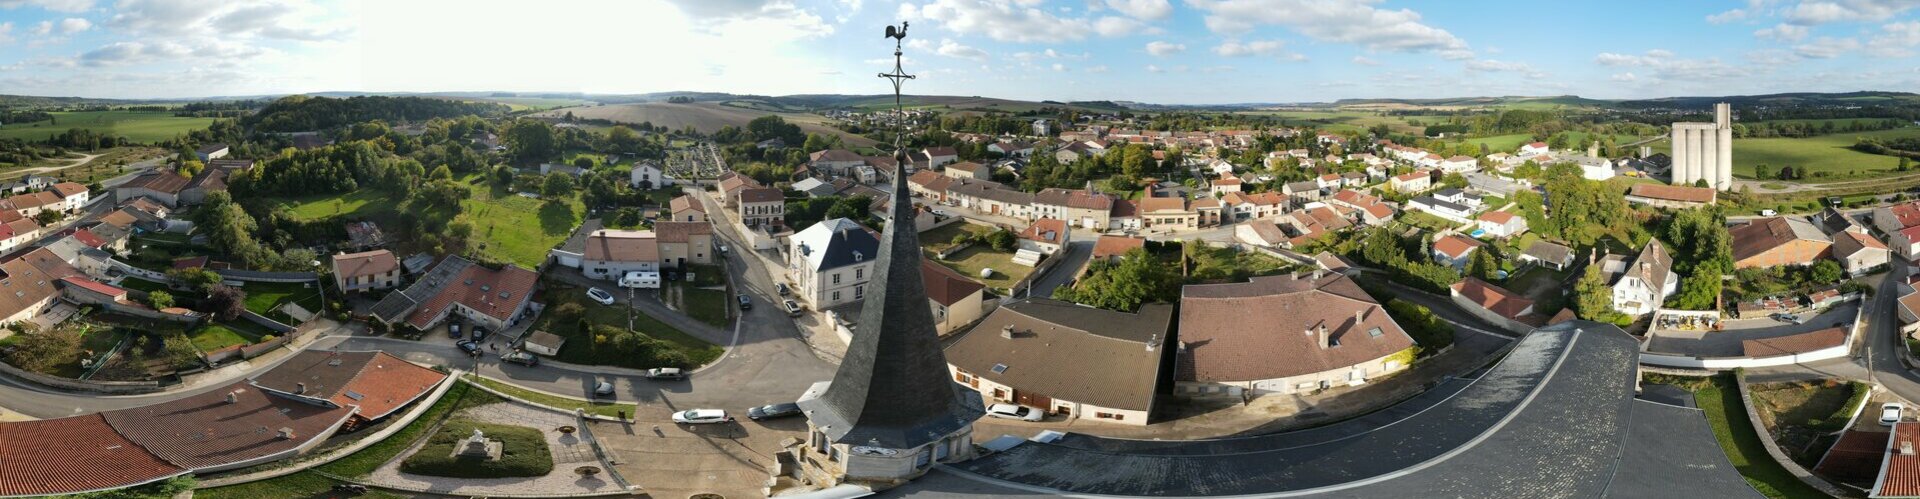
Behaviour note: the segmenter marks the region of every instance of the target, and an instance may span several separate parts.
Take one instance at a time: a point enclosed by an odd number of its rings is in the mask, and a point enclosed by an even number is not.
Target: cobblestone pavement
[[[739,419],[737,423],[701,425],[674,425],[667,407],[656,405],[642,405],[633,424],[594,422],[590,428],[603,447],[609,450],[615,468],[626,479],[654,498],[682,498],[699,493],[717,493],[729,498],[761,497],[763,488],[770,477],[769,470],[783,440],[803,436],[806,424],[804,418],[787,418],[762,422],[748,420],[744,414],[728,407],[728,413]]]
[[[470,496],[533,494],[560,495],[605,492],[618,490],[619,486],[603,475],[591,478],[581,478],[572,471],[583,465],[602,466],[589,443],[575,434],[564,434],[553,429],[578,423],[573,415],[507,402],[465,409],[457,416],[488,423],[528,427],[542,430],[555,463],[552,473],[539,477],[476,479],[435,477],[407,474],[399,471],[400,462],[419,449],[412,449],[375,471],[367,480],[371,484],[411,490],[423,490],[435,493]]]

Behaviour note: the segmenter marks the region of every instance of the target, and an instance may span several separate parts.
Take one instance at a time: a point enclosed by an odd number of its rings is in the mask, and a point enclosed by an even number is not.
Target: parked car
[[[1895,402],[1890,402],[1881,405],[1881,414],[1879,422],[1882,426],[1892,426],[1903,419],[1904,408],[1903,404]]]
[[[749,296],[745,294],[739,294],[737,297],[740,309],[743,311],[751,310],[752,306],[751,300]]]
[[[461,334],[461,325],[457,322],[449,322],[447,326],[449,337],[457,340],[462,337]]]
[[[1013,404],[993,404],[987,408],[987,416],[1005,419],[1010,419],[1033,422],[1041,421],[1045,412],[1035,408]]]
[[[1804,319],[1796,314],[1777,313],[1772,316],[1777,321],[1795,324],[1800,324],[1804,323]]]
[[[749,409],[748,413],[750,420],[762,420],[799,415],[801,411],[800,407],[795,403],[783,403],[762,406]]]
[[[729,247],[725,244],[719,244],[717,247],[718,253],[723,256],[726,256],[730,254]]]
[[[592,393],[595,398],[612,397],[615,392],[615,387],[611,382],[603,381],[599,381],[595,386]]]
[[[1760,216],[1769,217],[1775,216],[1779,213],[1772,209],[1764,209],[1759,212]]]
[[[645,377],[649,379],[660,380],[681,380],[686,379],[687,375],[684,371],[678,368],[654,368],[646,371]]]
[[[790,288],[787,284],[783,283],[778,283],[776,286],[777,294],[780,296],[788,296],[790,293]]]
[[[482,348],[477,342],[471,341],[461,341],[456,343],[456,346],[468,355],[472,356],[476,356],[480,355]]]
[[[470,340],[474,342],[479,342],[485,339],[488,333],[488,332],[485,328],[478,326],[472,326]]]
[[[730,422],[735,421],[724,410],[716,409],[693,409],[674,413],[672,417],[673,422],[677,424],[710,424]]]
[[[613,305],[615,297],[610,293],[596,287],[592,287],[587,290],[587,296],[593,300],[603,305]]]
[[[790,317],[799,317],[802,313],[802,308],[796,301],[789,299],[783,301],[783,305]]]
[[[530,353],[523,351],[515,351],[500,355],[501,361],[511,363],[523,365],[529,367],[537,367],[539,363],[539,358]]]
[[[667,281],[680,281],[680,275],[678,271],[672,271],[670,270],[663,273]]]

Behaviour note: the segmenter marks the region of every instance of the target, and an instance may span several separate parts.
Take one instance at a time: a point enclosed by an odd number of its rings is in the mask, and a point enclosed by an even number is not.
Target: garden
[[[1798,463],[1809,468],[1813,467],[1837,438],[1835,433],[1846,428],[1855,411],[1865,403],[1871,392],[1871,386],[1864,383],[1832,379],[1812,381],[1750,384],[1750,394],[1761,419],[1778,446]]]
[[[502,478],[544,476],[553,470],[553,459],[541,429],[479,422],[457,417],[447,421],[413,454],[401,461],[400,470],[405,473],[430,476],[458,478]],[[487,440],[498,440],[501,444],[501,453],[497,460],[456,455],[476,429],[482,432]]]
[[[722,348],[689,335],[643,313],[626,307],[601,305],[586,298],[584,288],[548,281],[537,300],[549,306],[532,328],[567,338],[567,342],[554,359],[563,362],[587,365],[604,365],[637,368],[673,367],[692,368],[714,361],[723,352]],[[631,315],[633,329],[626,328]]]

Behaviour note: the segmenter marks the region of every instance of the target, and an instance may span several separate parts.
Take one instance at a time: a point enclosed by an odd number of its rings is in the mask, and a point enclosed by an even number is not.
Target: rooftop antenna
[[[878,77],[886,78],[890,80],[895,91],[896,103],[896,118],[897,132],[894,138],[894,157],[903,170],[907,160],[905,152],[901,144],[901,139],[905,132],[904,116],[901,93],[901,87],[904,80],[917,78],[916,76],[904,73],[901,62],[902,58],[901,46],[906,36],[909,23],[904,21],[898,28],[889,24],[885,29],[885,37],[896,39],[896,49],[894,53],[896,60],[895,68],[892,73],[879,73]]]

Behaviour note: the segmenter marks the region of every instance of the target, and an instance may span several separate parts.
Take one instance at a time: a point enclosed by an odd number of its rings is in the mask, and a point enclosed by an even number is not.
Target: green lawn
[[[923,247],[936,252],[949,248],[954,237],[961,234],[970,234],[976,236],[982,236],[994,232],[995,228],[983,225],[961,222],[957,222],[920,233],[919,239]]]
[[[321,290],[315,287],[306,287],[299,283],[272,283],[250,282],[240,288],[246,292],[246,308],[255,313],[265,315],[284,303],[295,302],[310,312],[321,313]]]
[[[552,203],[496,189],[481,176],[470,175],[461,180],[470,186],[472,197],[462,202],[463,211],[459,218],[473,226],[472,246],[490,259],[515,263],[528,268],[536,267],[546,259],[549,251],[567,238],[582,218],[584,208],[576,196],[561,203]]]
[[[577,324],[563,324],[556,320],[553,310],[567,303],[576,303],[584,308],[586,321],[592,325],[609,325],[624,328],[628,323],[629,309],[618,306],[604,306],[587,299],[582,288],[549,281],[537,300],[548,305],[548,312],[541,315],[533,330],[542,330],[567,338],[567,342],[555,359],[564,362],[589,365],[610,365],[635,368],[653,368],[659,365],[641,365],[638,359],[617,354],[609,349],[595,349],[594,339]],[[634,330],[648,337],[665,342],[686,355],[694,367],[715,361],[724,352],[724,348],[696,338],[643,313],[632,312]]]
[[[450,420],[418,450],[403,460],[400,466],[402,472],[419,475],[460,478],[543,477],[553,469],[553,457],[545,440],[544,432],[551,430],[526,427],[485,423],[461,419]],[[501,455],[497,460],[459,458],[452,455],[477,429],[487,437],[501,442]]]
[[[407,449],[432,426],[450,413],[461,409],[506,401],[497,395],[476,389],[465,383],[460,383],[447,391],[442,398],[411,424],[381,441],[343,458],[320,466],[314,469],[345,477],[360,477],[369,474]]]
[[[1459,227],[1463,224],[1444,219],[1430,213],[1415,211],[1405,211],[1395,221],[1432,231],[1440,231]]]
[[[1775,461],[1766,451],[1747,415],[1733,378],[1723,375],[1714,378],[1711,384],[1694,390],[1697,405],[1704,411],[1717,439],[1733,465],[1759,491],[1772,498],[1810,499],[1830,497],[1822,492],[1800,481]]]
[[[250,499],[273,498],[306,498],[310,499],[344,497],[331,492],[331,488],[340,482],[311,471],[302,471],[293,474],[267,480],[216,488],[196,490],[193,496],[197,499]],[[404,497],[375,489],[354,497],[368,499],[396,499]]]
[[[682,292],[683,311],[693,318],[718,327],[724,327],[728,325],[727,310],[732,301],[724,291],[718,290],[697,288],[676,284],[683,287]]]
[[[1843,133],[1805,138],[1755,138],[1735,139],[1733,147],[1733,172],[1737,178],[1754,179],[1755,165],[1767,165],[1772,174],[1787,165],[1807,167],[1810,174],[1807,180],[1817,181],[1824,180],[1811,175],[1820,172],[1829,172],[1830,176],[1824,179],[1842,179],[1857,171],[1859,177],[1890,173],[1898,165],[1898,158],[1855,151],[1850,147],[1860,138],[1876,137],[1886,139],[1904,137],[1920,137],[1920,127],[1908,127],[1899,129],[1854,133]],[[1660,152],[1671,152],[1670,140],[1650,145]]]
[[[926,257],[997,290],[1009,290],[1011,286],[1033,272],[1035,268],[1012,262],[1014,252],[999,252],[986,245],[976,244],[952,255],[946,260],[937,259],[932,252],[927,252]],[[989,268],[994,271],[991,277],[980,280],[981,270]]]
[[[483,377],[469,375],[466,379],[486,387],[535,404],[564,409],[581,409],[590,414],[608,417],[620,417],[623,413],[627,417],[632,417],[637,411],[636,405],[631,403],[603,402],[592,402],[557,396],[522,388]]]
[[[1533,134],[1507,134],[1503,135],[1480,137],[1471,137],[1462,139],[1459,141],[1478,145],[1485,144],[1490,152],[1514,152],[1522,145],[1532,142]]]
[[[260,337],[247,335],[221,324],[208,324],[190,333],[189,338],[195,346],[203,352],[211,352],[237,345],[246,345],[254,343]]]
[[[176,117],[165,111],[136,111],[113,110],[107,111],[53,112],[54,120],[28,123],[8,123],[0,127],[0,139],[43,140],[71,129],[77,128],[123,136],[135,142],[148,143],[171,139],[193,130],[207,128],[215,119]]]
[[[338,215],[349,216],[363,216],[396,209],[399,200],[393,195],[384,191],[372,189],[362,189],[343,194],[327,194],[303,196],[280,199],[278,205],[287,209],[296,220],[305,221],[317,220]]]

